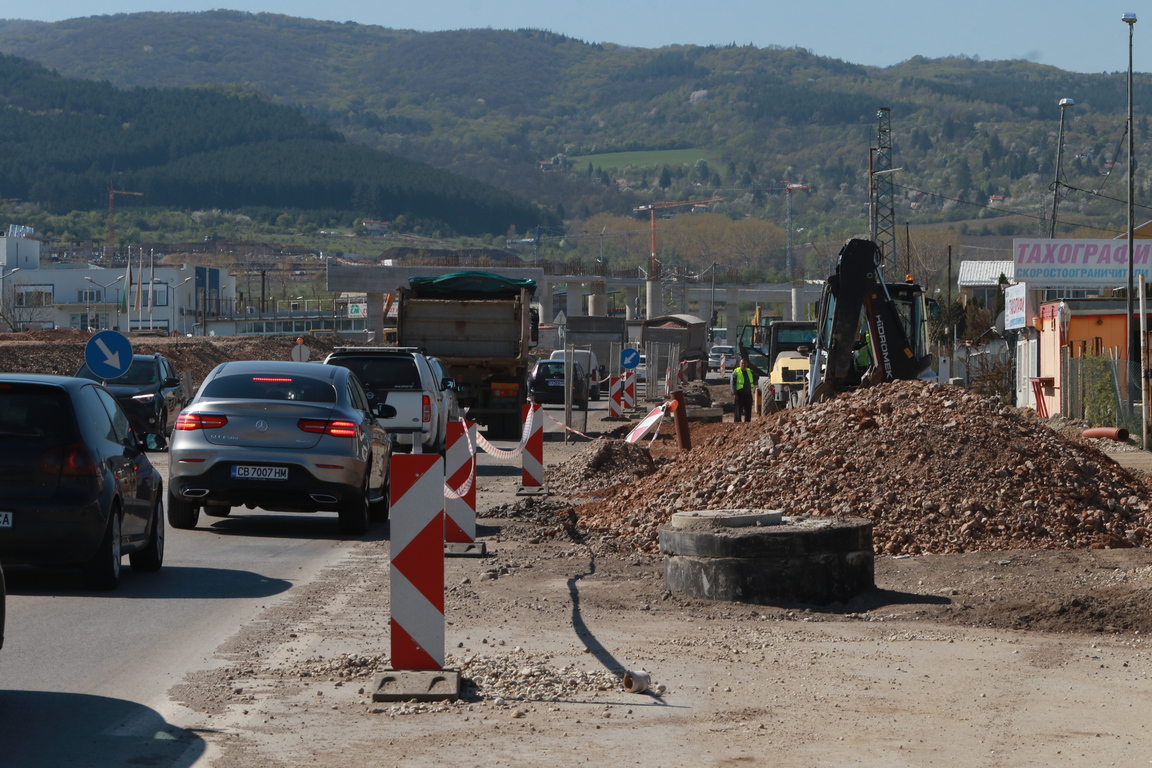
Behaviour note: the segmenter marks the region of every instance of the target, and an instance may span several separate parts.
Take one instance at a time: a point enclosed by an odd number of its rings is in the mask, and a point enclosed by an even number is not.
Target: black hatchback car
[[[99,589],[113,589],[119,581],[122,555],[128,554],[133,571],[159,571],[164,551],[164,525],[161,477],[148,459],[123,410],[107,389],[81,378],[11,373],[0,375],[0,562],[82,567],[88,586]],[[158,436],[150,433],[146,442],[156,443]]]
[[[124,410],[138,436],[152,433],[167,437],[176,418],[190,397],[171,363],[162,353],[134,355],[128,370],[116,379],[103,379],[91,371],[86,364],[81,367],[76,376],[102,383],[113,394]]]
[[[529,376],[529,391],[535,402],[543,404],[563,404],[565,400],[564,380],[565,372],[565,361],[550,359],[538,362]],[[579,362],[572,361],[573,374],[571,402],[574,406],[586,409],[589,401],[588,378]]]

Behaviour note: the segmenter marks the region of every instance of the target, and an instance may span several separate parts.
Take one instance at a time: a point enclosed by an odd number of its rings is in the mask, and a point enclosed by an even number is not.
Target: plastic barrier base
[[[458,542],[446,542],[444,547],[445,557],[485,557],[489,554],[487,549],[486,542],[470,542],[466,543]]]
[[[374,702],[412,701],[426,702],[431,701],[455,701],[460,697],[461,679],[459,670],[435,670],[429,671],[387,670],[375,677],[374,690],[371,697]]]

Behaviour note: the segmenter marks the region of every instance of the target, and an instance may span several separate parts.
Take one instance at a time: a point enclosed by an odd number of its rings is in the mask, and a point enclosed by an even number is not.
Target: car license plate
[[[237,465],[232,466],[232,477],[239,479],[280,480],[288,480],[288,467]]]
[[[553,380],[547,380],[548,386],[562,387],[564,383],[562,379],[557,379]]]
[[[0,528],[5,528],[12,527],[13,523],[13,513],[6,511],[0,511]]]

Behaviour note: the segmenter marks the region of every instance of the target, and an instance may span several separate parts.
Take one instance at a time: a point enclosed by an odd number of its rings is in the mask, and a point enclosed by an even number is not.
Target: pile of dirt
[[[693,439],[694,448],[653,474],[576,510],[582,528],[611,534],[642,551],[658,552],[658,529],[674,511],[696,509],[782,508],[786,515],[858,516],[873,520],[876,553],[891,555],[1023,549],[1113,548],[1152,545],[1147,486],[1094,447],[1061,435],[991,398],[939,383],[897,382],[844,395],[832,401],[782,413],[748,424],[732,424],[702,440]]]
[[[195,386],[219,363],[234,360],[289,360],[299,337],[309,349],[313,360],[321,359],[336,346],[347,345],[334,336],[307,336],[175,337],[136,336],[129,337],[135,354],[161,353],[170,359],[178,372],[188,371]],[[85,347],[91,335],[85,331],[53,330],[0,335],[0,372],[38,373],[73,376],[84,362]]]
[[[578,453],[549,472],[549,486],[558,493],[569,495],[579,495],[622,484],[630,483],[639,478],[648,476],[656,472],[657,466],[648,450],[645,446],[612,439],[598,439],[589,444]]]

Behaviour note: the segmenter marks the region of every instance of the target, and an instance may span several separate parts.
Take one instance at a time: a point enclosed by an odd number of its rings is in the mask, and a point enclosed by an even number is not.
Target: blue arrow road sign
[[[115,379],[124,374],[131,365],[133,354],[131,344],[128,338],[117,331],[105,330],[97,333],[91,337],[85,348],[85,362],[92,372],[103,379]]]
[[[622,368],[630,370],[637,367],[640,359],[640,354],[638,350],[634,349],[625,349],[622,350],[620,359]]]

